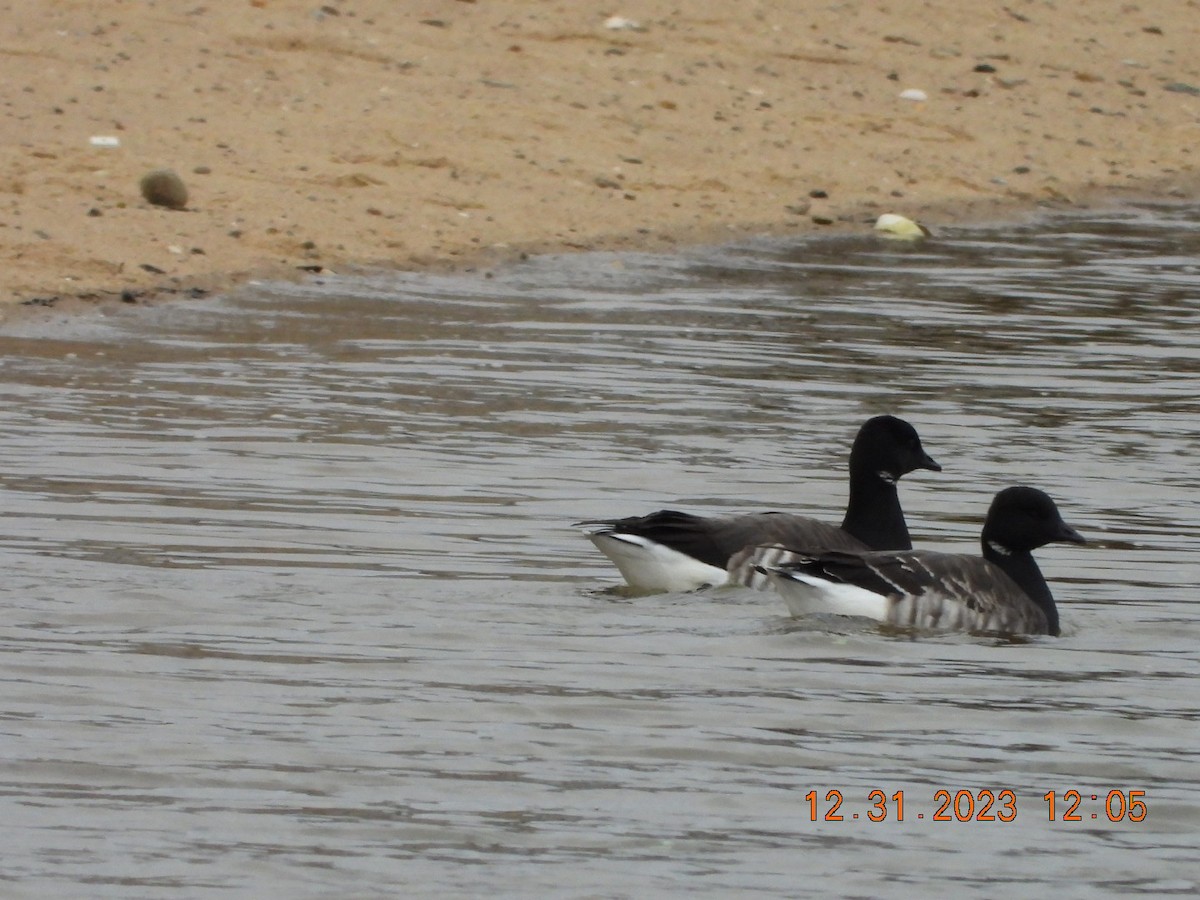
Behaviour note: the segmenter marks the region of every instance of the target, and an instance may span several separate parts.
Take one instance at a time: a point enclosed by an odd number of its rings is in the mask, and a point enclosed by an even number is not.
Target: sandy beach
[[[900,212],[930,226],[1144,198],[1193,200],[1200,196],[1200,1],[1136,4],[985,2],[773,4],[651,0],[626,7],[513,0],[215,0],[206,4],[105,0],[0,2],[0,59],[4,68],[3,142],[0,153],[0,301],[9,315],[22,303],[69,305],[73,301],[137,302],[228,287],[252,277],[302,278],[307,268],[430,267],[498,261],[523,252],[610,248],[661,249],[752,234],[800,234],[866,229],[880,212]],[[151,204],[138,187],[145,173],[163,167],[177,172],[188,193],[182,209]]]

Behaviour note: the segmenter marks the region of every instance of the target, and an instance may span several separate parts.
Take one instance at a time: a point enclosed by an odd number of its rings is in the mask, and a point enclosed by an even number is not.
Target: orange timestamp
[[[1148,816],[1148,808],[1144,790],[1112,790],[1094,793],[1071,789],[1063,792],[1047,791],[1042,798],[1047,807],[1049,821],[1071,822],[1106,819],[1111,822],[1142,822]],[[939,822],[1014,822],[1018,813],[1016,792],[1010,789],[983,789],[936,790],[932,796],[932,809],[915,813],[915,819]],[[860,819],[875,822],[912,820],[913,814],[906,806],[905,790],[889,793],[880,789],[871,790],[866,796],[866,807],[852,809],[841,790],[831,789],[824,792],[809,790],[805,795],[810,821],[835,822]]]

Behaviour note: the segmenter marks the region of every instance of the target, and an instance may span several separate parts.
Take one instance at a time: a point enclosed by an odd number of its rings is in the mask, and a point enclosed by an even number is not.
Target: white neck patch
[[[1008,548],[998,542],[989,540],[988,545],[992,550],[1000,555],[1008,557],[1012,555],[1012,551]]]
[[[889,472],[881,470],[875,474],[885,483],[891,485],[895,485],[897,481],[897,478]]]

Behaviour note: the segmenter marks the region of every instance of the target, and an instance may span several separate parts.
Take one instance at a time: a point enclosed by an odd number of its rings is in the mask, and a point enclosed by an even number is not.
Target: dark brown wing
[[[636,535],[666,546],[713,566],[725,569],[733,556],[746,548],[764,544],[776,544],[813,550],[847,549],[866,549],[862,543],[837,527],[807,517],[775,512],[723,517],[703,517],[673,510],[664,510],[644,516],[626,518],[603,523],[612,532]]]

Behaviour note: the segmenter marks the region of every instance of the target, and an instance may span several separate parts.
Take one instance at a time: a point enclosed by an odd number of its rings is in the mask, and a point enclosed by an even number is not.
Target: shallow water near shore
[[[1200,433],[1200,209],[1151,207],[995,228],[951,229],[920,245],[851,238],[739,245],[668,257],[605,254],[539,258],[489,273],[328,276],[304,285],[256,285],[218,299],[0,325],[0,396],[3,723],[0,816],[5,896],[759,896],[947,894],[971,897],[1193,895],[1200,805],[1197,455]],[[900,490],[916,545],[976,552],[982,515],[997,488],[1022,482],[1045,488],[1090,544],[1046,547],[1038,556],[1060,604],[1064,636],[1021,640],[888,632],[855,620],[793,621],[775,595],[738,589],[634,598],[571,522],[673,506],[703,513],[780,508],[840,520],[849,442],[864,418],[884,411],[913,421],[943,472],[908,475]]]

